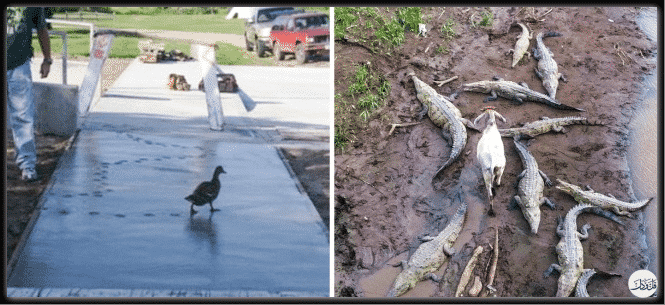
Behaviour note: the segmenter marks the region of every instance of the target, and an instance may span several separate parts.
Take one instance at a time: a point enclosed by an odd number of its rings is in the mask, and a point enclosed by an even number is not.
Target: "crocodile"
[[[529,101],[541,103],[557,109],[565,110],[584,111],[585,110],[562,104],[547,95],[531,90],[526,83],[517,83],[510,81],[506,81],[499,77],[493,77],[493,80],[489,81],[480,81],[462,85],[461,89],[464,91],[480,92],[492,95],[489,97],[485,98],[484,102],[496,100],[498,96],[515,101],[521,104],[525,101]]]
[[[571,184],[560,179],[557,180],[559,184],[556,188],[565,192],[574,197],[577,202],[591,204],[602,208],[612,210],[615,214],[631,217],[630,211],[634,211],[643,207],[651,201],[653,197],[648,199],[636,201],[631,203],[622,201],[617,199],[611,195],[607,196],[594,191],[587,185],[585,190],[578,186]]]
[[[532,234],[537,234],[541,216],[540,205],[547,204],[552,210],[556,207],[548,198],[543,196],[544,185],[552,186],[552,182],[543,171],[539,170],[537,162],[533,156],[524,145],[519,142],[518,136],[514,136],[514,143],[521,158],[524,170],[517,176],[518,186],[518,195],[514,196],[512,201],[513,207],[516,203],[521,209],[523,214],[530,226]]]
[[[527,27],[522,23],[517,23],[522,29],[522,34],[519,36],[514,49],[508,51],[513,53],[512,67],[514,68],[520,60],[524,56],[525,52],[529,57],[531,55],[528,51],[529,41],[532,37],[532,35],[529,31]]]
[[[545,271],[544,276],[547,277],[556,269],[560,274],[558,281],[557,297],[568,297],[575,288],[579,278],[587,269],[583,268],[583,262],[584,256],[581,241],[588,238],[588,230],[591,226],[588,223],[582,226],[581,233],[577,231],[577,225],[576,220],[578,215],[586,211],[592,211],[623,225],[612,213],[606,213],[600,208],[590,204],[579,204],[569,210],[562,222],[561,217],[557,226],[557,234],[562,238],[556,246],[556,250],[559,264],[551,264],[549,268]]]
[[[420,113],[420,118],[427,114],[432,122],[437,126],[442,128],[442,135],[449,143],[453,143],[450,155],[448,159],[437,171],[434,177],[438,176],[440,172],[451,164],[460,155],[466,144],[467,140],[467,132],[465,125],[475,130],[478,130],[470,120],[462,117],[461,113],[454,104],[444,97],[436,92],[433,88],[419,79],[412,73],[410,73],[414,82],[418,98],[423,105],[423,109]]]
[[[542,116],[541,120],[527,123],[521,127],[505,129],[498,129],[502,137],[513,137],[517,135],[521,137],[532,137],[552,131],[564,133],[567,131],[564,126],[571,125],[602,125],[601,123],[595,122],[591,122],[584,117],[574,117],[552,118]]]
[[[577,283],[577,286],[575,292],[575,297],[590,297],[587,291],[587,285],[590,278],[596,274],[600,276],[606,277],[615,276],[622,276],[619,274],[608,273],[601,271],[597,271],[593,269],[585,269],[585,270],[580,277]]]
[[[396,297],[402,295],[415,286],[417,282],[428,279],[438,282],[440,279],[433,273],[443,265],[447,259],[447,255],[451,255],[455,252],[452,247],[457,237],[463,226],[467,208],[467,203],[461,200],[461,190],[457,195],[460,206],[449,222],[445,229],[436,236],[432,237],[427,236],[421,239],[426,242],[421,244],[411,256],[408,261],[401,261],[396,267],[401,265],[403,269],[398,275],[395,280],[393,286],[386,296],[390,297]]]
[[[551,98],[555,99],[559,79],[567,81],[564,75],[558,72],[558,66],[553,57],[553,53],[544,44],[542,38],[547,37],[561,36],[561,33],[549,32],[545,34],[541,32],[537,35],[536,42],[536,48],[532,48],[534,58],[538,60],[538,67],[534,69],[536,73],[542,81],[543,85]]]

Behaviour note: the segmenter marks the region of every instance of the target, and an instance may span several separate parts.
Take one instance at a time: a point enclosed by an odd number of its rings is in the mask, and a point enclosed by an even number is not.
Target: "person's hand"
[[[50,71],[50,67],[52,62],[51,60],[47,60],[45,59],[42,63],[40,71],[41,78],[46,78],[48,75]]]

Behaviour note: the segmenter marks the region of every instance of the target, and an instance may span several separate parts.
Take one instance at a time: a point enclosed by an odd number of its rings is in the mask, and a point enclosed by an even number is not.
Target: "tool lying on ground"
[[[186,79],[185,79],[184,75],[181,75],[173,73],[169,75],[168,86],[167,84],[168,89],[174,90],[189,91],[191,87],[191,85],[187,83]]]
[[[233,74],[219,73],[217,75],[218,84],[219,92],[229,92],[234,93],[238,91],[238,86],[235,78]],[[205,91],[203,79],[199,82],[198,89],[202,91]]]

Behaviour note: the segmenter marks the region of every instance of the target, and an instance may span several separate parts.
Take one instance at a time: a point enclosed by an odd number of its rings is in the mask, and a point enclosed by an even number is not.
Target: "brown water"
[[[654,273],[659,274],[658,258],[656,254],[658,242],[658,229],[659,225],[658,208],[660,201],[657,191],[658,182],[657,161],[658,146],[663,144],[654,141],[657,137],[657,127],[659,126],[657,118],[658,109],[657,102],[657,75],[663,72],[656,70],[645,76],[642,86],[643,93],[630,124],[630,138],[632,143],[628,150],[628,163],[631,173],[634,193],[637,199],[654,198],[644,210],[647,238],[647,242],[652,252],[648,254],[652,261],[648,268]],[[642,9],[637,21],[639,27],[643,30],[650,40],[657,41],[657,9],[652,7]],[[655,64],[657,54],[651,58]]]

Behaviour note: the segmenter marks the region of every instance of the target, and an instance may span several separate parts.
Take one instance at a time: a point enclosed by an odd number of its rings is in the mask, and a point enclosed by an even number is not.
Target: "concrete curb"
[[[241,290],[169,290],[143,289],[93,289],[71,288],[31,288],[7,287],[7,298],[35,298],[39,297],[54,298],[77,298],[81,297],[94,298],[122,298],[127,297],[144,298],[148,297],[177,298],[206,297],[204,298],[243,298],[248,297],[271,298],[284,297],[291,298],[314,297],[330,297],[327,295],[323,295],[309,292],[291,291],[271,292],[263,291]]]

